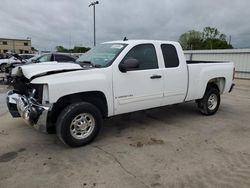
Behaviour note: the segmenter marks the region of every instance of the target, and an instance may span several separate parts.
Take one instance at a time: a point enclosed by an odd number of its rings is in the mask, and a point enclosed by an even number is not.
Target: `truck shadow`
[[[149,128],[156,127],[178,126],[182,126],[177,122],[180,122],[180,119],[186,119],[195,118],[196,116],[200,117],[200,114],[194,102],[189,102],[191,103],[186,103],[182,104],[165,106],[163,107],[146,110],[116,116],[111,118],[104,121],[104,125],[100,135],[99,135],[97,140],[112,136],[119,137],[125,132],[130,129],[133,129],[133,131],[138,131]]]

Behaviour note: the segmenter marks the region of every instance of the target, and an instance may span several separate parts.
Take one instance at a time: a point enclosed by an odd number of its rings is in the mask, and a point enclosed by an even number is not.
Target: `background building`
[[[31,53],[31,39],[16,39],[4,38],[0,38],[0,54],[3,53],[5,53],[9,51],[21,54],[26,53]]]
[[[203,61],[201,60],[208,61],[230,61],[234,62],[235,67],[236,71],[236,78],[246,79],[250,79],[250,49],[224,49],[222,50],[194,50],[184,51],[186,59],[187,60],[196,60]]]

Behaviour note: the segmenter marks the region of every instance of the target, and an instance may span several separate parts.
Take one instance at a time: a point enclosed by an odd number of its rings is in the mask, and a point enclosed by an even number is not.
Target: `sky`
[[[122,40],[125,36],[129,39],[156,39],[163,40],[178,41],[180,35],[185,32],[191,30],[197,30],[202,31],[204,27],[208,26],[217,28],[220,32],[225,34],[229,37],[231,34],[231,43],[236,48],[243,48],[250,47],[250,0],[237,0],[233,1],[225,0],[145,0],[99,0],[99,4],[96,7],[96,43],[99,43],[112,40]],[[40,50],[55,50],[55,47],[61,45],[67,48],[71,48],[75,46],[93,47],[93,7],[88,7],[92,0],[0,0],[0,38],[25,38],[30,37],[32,41],[32,46]]]

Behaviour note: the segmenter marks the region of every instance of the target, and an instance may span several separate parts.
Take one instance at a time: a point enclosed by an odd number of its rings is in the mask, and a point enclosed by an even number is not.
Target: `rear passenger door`
[[[118,114],[135,111],[143,109],[151,108],[162,105],[163,93],[163,72],[159,69],[158,60],[156,53],[155,46],[152,44],[141,44],[135,46],[128,52],[120,63],[127,59],[137,59],[139,62],[139,67],[124,73],[120,71],[118,67],[115,67],[113,78],[114,104],[115,102],[115,114]]]
[[[177,54],[183,51],[181,49],[177,50],[176,51],[176,47],[172,44],[161,44],[161,49],[163,57],[163,59],[165,67],[163,68],[164,80],[164,97],[163,102],[165,105],[170,104],[179,103],[184,101],[186,95],[188,83],[188,72],[187,67],[185,62],[181,62],[185,59],[183,59],[178,58],[184,56],[180,54]]]

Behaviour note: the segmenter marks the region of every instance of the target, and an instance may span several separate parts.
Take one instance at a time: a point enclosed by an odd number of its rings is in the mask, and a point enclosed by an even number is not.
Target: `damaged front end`
[[[18,81],[18,82],[14,84],[14,90],[8,92],[7,95],[7,104],[9,111],[14,118],[18,117],[22,117],[28,124],[33,126],[40,131],[45,132],[47,132],[47,117],[48,113],[52,107],[52,105],[48,103],[47,105],[42,104],[43,86],[42,84],[33,84],[25,83],[22,81]]]
[[[14,89],[8,92],[7,97],[7,104],[9,111],[13,117],[21,117],[29,124],[33,126],[37,129],[43,132],[49,132],[54,129],[54,125],[50,122],[48,117],[50,112],[52,111],[52,106],[53,104],[49,102],[49,87],[47,81],[36,83],[36,79],[45,76],[50,76],[53,74],[57,74],[66,72],[84,70],[81,66],[75,63],[66,63],[48,62],[44,62],[44,63],[24,65],[25,66],[15,67],[11,72],[12,79],[11,84]]]

